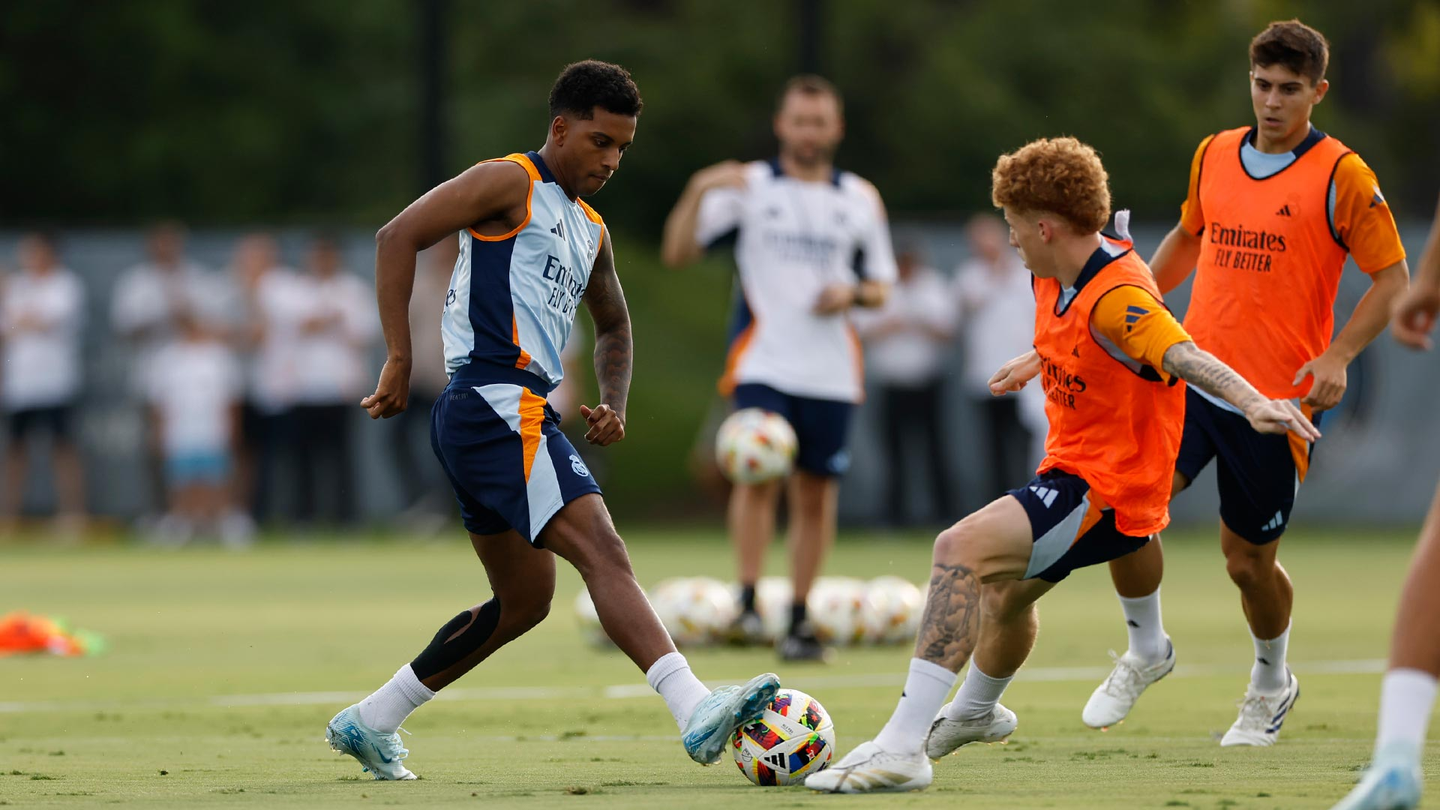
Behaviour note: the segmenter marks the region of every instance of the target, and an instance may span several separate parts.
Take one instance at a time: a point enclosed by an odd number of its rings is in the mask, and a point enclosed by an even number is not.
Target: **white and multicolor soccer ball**
[[[791,471],[797,448],[796,434],[790,424],[779,414],[759,408],[748,408],[737,411],[726,419],[719,428],[716,441],[716,459],[723,473],[731,482],[745,484],[758,484],[787,476]]]
[[[731,745],[733,757],[739,769],[752,783],[762,786],[783,786],[802,783],[809,774],[822,770],[830,764],[837,742],[833,721],[821,704],[809,695],[794,689],[780,689],[761,717],[742,726],[732,737]]]
[[[914,584],[900,577],[889,575],[872,579],[869,583],[869,605],[877,612],[864,618],[867,639],[873,643],[901,643],[913,641],[918,630],[925,604],[921,590]]]
[[[868,596],[866,582],[850,577],[826,577],[817,578],[807,600],[808,613],[817,637],[822,643],[840,646],[856,644],[864,640],[864,629],[861,623],[862,611]]]

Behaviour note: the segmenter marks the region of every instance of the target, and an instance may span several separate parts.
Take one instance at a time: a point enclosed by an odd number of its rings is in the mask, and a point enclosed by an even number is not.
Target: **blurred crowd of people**
[[[215,271],[188,259],[183,227],[165,223],[147,233],[146,260],[119,273],[109,297],[108,338],[124,344],[130,390],[114,392],[145,413],[145,468],[152,502],[143,506],[142,528],[156,541],[177,545],[202,535],[240,546],[249,542],[258,523],[277,519],[301,525],[349,526],[358,519],[351,430],[357,405],[372,380],[371,354],[380,334],[372,283],[346,269],[337,239],[323,234],[311,238],[297,269],[285,264],[273,236],[251,233],[236,242],[227,268]],[[83,330],[107,326],[85,322],[86,285],[64,265],[61,247],[50,234],[24,235],[0,291],[0,400],[8,430],[3,489],[3,519],[11,526],[20,518],[31,471],[44,467],[51,471],[57,524],[70,533],[86,523],[85,468],[77,444],[76,404],[86,392],[82,361]],[[417,398],[444,387],[444,372],[416,363]],[[423,476],[401,476],[407,485],[418,487]],[[432,291],[426,302],[443,300],[443,291]]]
[[[966,226],[969,259],[948,276],[928,264],[920,247],[900,245],[897,257],[898,277],[886,305],[876,310],[858,310],[853,316],[866,348],[867,382],[876,395],[885,465],[883,521],[891,526],[944,523],[963,513],[956,499],[955,472],[948,461],[955,401],[969,400],[978,419],[968,446],[981,458],[991,480],[968,483],[977,491],[1000,492],[1028,481],[1041,455],[1045,429],[1044,400],[1037,384],[1017,396],[993,397],[988,388],[989,377],[1006,362],[1029,350],[1033,344],[1034,306],[1030,274],[1009,244],[1008,226],[996,216],[986,214],[974,217]],[[915,511],[911,492],[926,493],[927,509]],[[957,343],[961,362],[958,379],[950,380]]]

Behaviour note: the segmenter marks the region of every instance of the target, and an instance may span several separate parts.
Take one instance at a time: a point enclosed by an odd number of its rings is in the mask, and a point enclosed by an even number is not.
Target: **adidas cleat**
[[[830,767],[806,777],[805,786],[813,790],[832,793],[900,792],[922,790],[930,785],[933,779],[933,768],[925,753],[901,754],[884,751],[873,741],[863,743]]]
[[[358,703],[340,711],[327,725],[326,738],[333,750],[353,757],[361,764],[365,772],[370,772],[376,780],[414,780],[418,777],[403,766],[402,760],[408,756],[408,750],[403,747],[398,732],[386,735],[368,727],[360,720]]]
[[[1116,657],[1112,651],[1111,655],[1115,662],[1114,670],[1092,694],[1082,712],[1082,721],[1091,728],[1104,729],[1121,722],[1129,713],[1140,696],[1148,687],[1169,674],[1175,668],[1176,656],[1173,644],[1169,644],[1167,639],[1167,655],[1161,662],[1148,665],[1128,651],[1123,655]]]
[[[1254,746],[1265,747],[1272,746],[1278,738],[1279,730],[1299,695],[1298,680],[1287,667],[1287,684],[1279,693],[1266,695],[1248,687],[1237,719],[1220,741],[1223,747],[1239,746]]]
[[[926,755],[933,760],[943,758],[962,746],[974,742],[992,743],[1005,741],[1017,729],[1018,721],[1015,713],[1002,705],[997,704],[984,716],[975,719],[955,720],[946,716],[952,704],[947,703],[940,711],[933,723],[927,736],[925,746]]]
[[[734,732],[741,726],[761,716],[779,689],[778,675],[765,673],[740,686],[722,686],[712,691],[695,709],[688,721],[682,734],[682,740],[687,753],[693,760],[703,765],[710,765],[719,761]]]

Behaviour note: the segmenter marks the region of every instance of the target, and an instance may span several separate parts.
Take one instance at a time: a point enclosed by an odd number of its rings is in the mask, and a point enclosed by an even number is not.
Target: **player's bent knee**
[[[1249,550],[1243,550],[1227,554],[1226,563],[1227,574],[1236,585],[1243,589],[1255,586],[1269,580],[1274,572],[1274,560],[1272,556],[1264,552],[1263,547],[1255,547],[1255,550],[1263,553],[1254,553]]]
[[[977,530],[971,521],[965,520],[939,533],[934,544],[934,560],[935,564],[962,565],[983,577],[985,564],[993,556],[989,547],[990,539],[986,533]]]

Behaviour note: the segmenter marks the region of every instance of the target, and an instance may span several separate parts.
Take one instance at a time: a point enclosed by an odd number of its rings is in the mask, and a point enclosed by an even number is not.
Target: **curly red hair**
[[[1005,207],[1022,214],[1045,212],[1059,216],[1081,233],[1099,232],[1110,219],[1110,195],[1107,175],[1097,151],[1071,136],[1032,141],[1014,152],[1000,157],[992,173],[992,201],[998,207]]]

